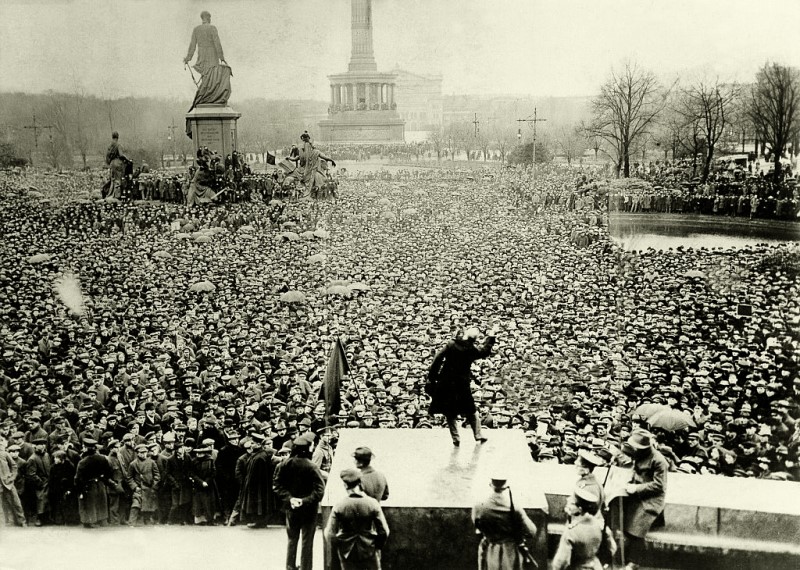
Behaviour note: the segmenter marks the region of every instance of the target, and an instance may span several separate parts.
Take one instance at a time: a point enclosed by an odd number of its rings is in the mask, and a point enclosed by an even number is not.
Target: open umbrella
[[[254,226],[250,225],[244,225],[239,228],[239,231],[244,232],[250,232],[255,231],[255,230]]]
[[[378,200],[378,203],[383,205],[387,205],[391,204],[391,200],[390,200],[387,198],[380,198],[382,199]]]
[[[370,192],[368,192],[365,196],[369,198],[373,198],[377,197],[377,193],[376,193],[372,191]]]
[[[326,239],[330,237],[330,232],[326,230],[322,229],[318,229],[313,232],[314,236],[320,239]]]
[[[689,270],[682,274],[686,277],[695,278],[703,278],[707,276],[704,272],[697,270]]]
[[[28,263],[35,264],[43,263],[53,259],[54,255],[49,253],[43,253],[35,255],[27,258]]]
[[[393,212],[386,210],[388,211],[384,211],[380,214],[382,219],[393,220],[395,219],[395,216]]]
[[[326,295],[336,295],[346,297],[351,297],[352,292],[347,286],[343,285],[337,285],[329,287],[325,290]]]
[[[314,239],[314,232],[310,231],[305,231],[298,235],[303,239],[308,239],[306,240]]]
[[[176,238],[181,239],[191,239],[192,237],[193,236],[189,233],[182,232],[176,234]]]
[[[174,256],[170,253],[164,250],[159,250],[155,252],[154,252],[153,256],[160,259],[169,259],[173,257]]]
[[[193,240],[197,243],[207,243],[213,240],[211,236],[206,234],[201,234],[203,235],[196,236]]]
[[[307,263],[311,264],[318,263],[322,263],[326,261],[327,257],[325,254],[320,253],[311,256],[307,259]]]
[[[271,199],[268,204],[271,206],[279,205],[282,203],[281,200],[277,199]]]
[[[280,295],[280,301],[286,303],[301,303],[305,302],[306,298],[305,294],[299,291],[288,291]]]
[[[646,420],[651,427],[663,429],[667,431],[676,431],[696,426],[695,422],[688,413],[667,407],[655,413]]]
[[[362,282],[355,282],[348,285],[346,286],[352,291],[367,291],[372,290],[370,286]]]
[[[201,281],[194,284],[190,286],[190,291],[197,292],[212,292],[216,290],[215,285],[209,281],[205,280],[206,281]]]
[[[293,232],[283,232],[277,236],[279,237],[279,238],[286,241],[296,241],[300,239],[300,237],[297,233]]]
[[[289,221],[285,222],[281,225],[282,230],[283,229],[291,228],[295,228],[297,227],[297,223]]]
[[[666,409],[672,409],[662,404],[646,403],[642,404],[635,409],[633,413],[644,418],[648,418],[660,411]]]
[[[406,209],[403,209],[401,213],[406,216],[413,216],[418,214],[418,210],[414,208],[410,208]]]

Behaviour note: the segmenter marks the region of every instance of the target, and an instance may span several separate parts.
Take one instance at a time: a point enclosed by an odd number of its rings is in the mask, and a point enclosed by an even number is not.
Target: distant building
[[[327,143],[404,143],[404,123],[398,112],[395,97],[395,74],[378,72],[373,52],[372,0],[351,0],[351,22],[352,50],[347,72],[329,76],[331,84],[331,94],[327,118],[319,122],[320,132],[319,141]]]
[[[421,74],[402,69],[398,66],[391,72],[396,75],[395,84],[395,96],[401,118],[405,120],[406,141],[410,142],[426,140],[429,133],[440,129],[443,124],[443,117],[442,74]]]

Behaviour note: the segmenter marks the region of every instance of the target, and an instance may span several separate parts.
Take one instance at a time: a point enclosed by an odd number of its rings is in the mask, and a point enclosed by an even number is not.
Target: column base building
[[[396,74],[379,72],[374,58],[372,44],[372,15],[371,0],[352,0],[352,52],[347,72],[329,76],[331,84],[331,96],[327,119],[319,122],[320,132],[316,140],[326,143],[375,144],[404,143],[404,122],[397,110],[394,95]]]

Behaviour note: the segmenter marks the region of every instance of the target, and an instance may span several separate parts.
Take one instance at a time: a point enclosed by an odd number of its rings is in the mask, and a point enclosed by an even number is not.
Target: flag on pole
[[[321,388],[319,398],[325,400],[325,410],[326,418],[338,414],[341,406],[341,399],[340,395],[342,378],[350,372],[350,367],[346,357],[344,345],[340,337],[336,337],[333,343]]]
[[[268,151],[267,150],[266,163],[270,165],[275,165],[276,163],[276,156]]]

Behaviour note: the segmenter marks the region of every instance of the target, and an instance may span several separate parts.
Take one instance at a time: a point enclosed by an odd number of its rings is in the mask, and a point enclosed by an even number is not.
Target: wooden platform
[[[342,429],[323,501],[323,522],[327,522],[331,507],[346,495],[339,474],[343,469],[354,467],[353,452],[359,446],[369,447],[374,453],[373,466],[387,476],[391,496],[382,505],[392,533],[383,552],[382,563],[383,568],[471,568],[477,565],[477,539],[470,518],[471,507],[480,499],[488,496],[490,475],[499,472],[506,474],[517,505],[524,507],[537,526],[540,567],[546,567],[546,520],[547,502],[542,487],[537,484],[524,432],[517,430],[485,430],[488,442],[476,445],[469,430],[462,430],[460,447],[453,447],[447,429]],[[327,555],[326,568],[336,567]]]

